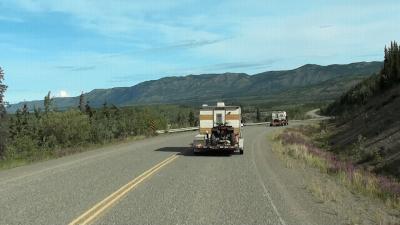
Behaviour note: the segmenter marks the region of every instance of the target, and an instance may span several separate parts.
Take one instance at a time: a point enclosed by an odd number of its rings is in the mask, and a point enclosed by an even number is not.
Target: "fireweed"
[[[340,181],[347,186],[361,193],[381,198],[392,206],[398,208],[400,207],[400,183],[393,178],[375,174],[365,170],[359,167],[350,160],[342,160],[332,153],[323,150],[314,145],[310,139],[309,139],[300,132],[292,129],[288,129],[276,137],[287,149],[289,156],[294,149],[297,151],[303,151],[305,152],[295,154],[310,155],[318,159],[318,160],[323,162],[317,165],[310,163],[315,167],[317,167],[325,171],[330,174],[338,176]],[[316,160],[311,161],[306,159],[311,157],[303,157],[302,158],[309,162],[315,162]]]

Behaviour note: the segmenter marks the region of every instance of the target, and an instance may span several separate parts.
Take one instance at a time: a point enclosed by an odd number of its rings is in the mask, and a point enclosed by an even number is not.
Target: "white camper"
[[[222,102],[218,102],[216,106],[203,105],[200,110],[199,121],[200,119],[199,134],[195,136],[193,143],[193,149],[195,153],[206,151],[226,151],[237,152],[243,155],[243,146],[244,142],[241,130],[241,108],[238,106],[227,106]]]
[[[273,111],[271,115],[271,119],[270,126],[283,126],[288,125],[288,120],[287,113],[284,111]]]

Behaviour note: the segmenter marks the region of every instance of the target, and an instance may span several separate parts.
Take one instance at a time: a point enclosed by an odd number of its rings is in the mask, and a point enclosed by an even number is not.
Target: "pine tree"
[[[382,70],[381,71],[380,82],[380,86],[383,90],[387,88],[389,88],[395,83],[399,82],[400,80],[400,49],[397,43],[398,42],[392,41],[388,49],[385,45],[384,55],[385,53],[384,60],[384,65]]]
[[[22,129],[22,118],[21,109],[17,109],[16,113],[15,114],[15,132],[16,130],[15,134],[17,135],[21,133]]]
[[[103,107],[102,110],[104,118],[105,118],[109,119],[111,116],[110,107],[109,109],[108,105],[106,101],[103,103]]]
[[[93,112],[89,104],[89,102],[88,100],[85,106],[85,112],[91,119],[93,116]]]
[[[44,105],[45,113],[47,114],[51,111],[52,105],[52,103],[53,99],[51,97],[51,93],[50,90],[46,96],[45,95],[44,101]]]
[[[4,83],[3,85],[4,77],[4,72],[2,68],[0,66],[0,159],[4,157],[5,147],[6,149],[6,143],[8,132],[8,128],[6,122],[6,111],[4,99],[4,95],[7,88],[7,87]]]
[[[178,112],[177,119],[176,118],[177,124],[179,127],[183,126],[184,120],[184,118],[181,112]]]
[[[84,93],[82,92],[79,99],[79,106],[78,106],[80,111],[83,112],[85,112],[85,107],[86,109],[85,105],[86,105],[84,97]]]
[[[26,103],[23,106],[23,107],[21,111],[21,123],[22,133],[23,135],[27,135],[29,131],[28,127],[29,121],[29,109]]]
[[[256,120],[257,122],[261,121],[261,117],[259,108],[257,106],[256,111]]]
[[[35,106],[34,109],[34,114],[36,119],[40,119],[41,117],[41,108],[39,108]]]
[[[190,111],[189,114],[188,118],[188,122],[190,126],[195,126],[195,119],[193,111]]]

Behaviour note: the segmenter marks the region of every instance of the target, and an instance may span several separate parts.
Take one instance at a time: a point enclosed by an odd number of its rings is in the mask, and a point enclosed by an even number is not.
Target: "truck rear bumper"
[[[199,148],[197,147],[193,148],[193,151],[197,153],[200,152],[229,152],[227,151],[234,152],[239,152],[239,147],[233,146],[206,146],[204,147]]]
[[[270,122],[270,126],[284,126],[288,125],[288,121],[283,121],[279,122]]]

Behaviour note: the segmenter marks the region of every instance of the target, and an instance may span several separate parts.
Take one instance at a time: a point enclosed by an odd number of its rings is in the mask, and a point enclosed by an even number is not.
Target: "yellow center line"
[[[110,208],[119,200],[125,196],[128,192],[134,188],[139,184],[161,169],[161,168],[170,163],[180,156],[177,155],[173,155],[164,160],[143,173],[128,183],[123,186],[119,189],[101,201],[81,215],[70,223],[68,225],[84,225],[89,224],[102,214],[106,209]]]

